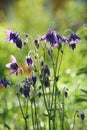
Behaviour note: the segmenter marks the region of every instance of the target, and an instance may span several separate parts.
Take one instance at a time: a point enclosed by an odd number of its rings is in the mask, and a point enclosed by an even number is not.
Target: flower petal
[[[12,63],[9,63],[5,65],[7,66],[5,67],[10,68]]]
[[[40,40],[41,41],[46,40],[46,35],[44,36],[42,36]]]
[[[11,35],[9,34],[13,31],[11,30],[5,30],[4,32],[9,35]]]
[[[16,63],[17,62],[15,57],[12,55],[11,54],[10,58],[12,62],[12,63]]]
[[[9,36],[6,40],[6,42],[9,42],[10,41],[10,37]]]
[[[11,70],[9,74],[11,75],[15,73],[16,73],[17,70]]]

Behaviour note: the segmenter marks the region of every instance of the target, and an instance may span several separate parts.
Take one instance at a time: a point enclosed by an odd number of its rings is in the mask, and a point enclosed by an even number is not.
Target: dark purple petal
[[[71,41],[72,43],[72,41],[77,44],[78,43],[80,42],[81,38],[76,34],[72,32],[71,33],[69,37],[68,41],[69,45]]]
[[[83,113],[80,114],[82,120],[84,121],[85,117],[85,114]]]
[[[22,47],[22,42],[20,38],[16,38],[15,41],[16,45],[20,50]]]
[[[5,77],[0,80],[0,84],[1,84],[6,87],[9,85],[10,86],[11,85],[10,81],[9,83]]]
[[[26,65],[28,66],[32,66],[33,62],[32,58],[29,56],[27,56],[26,59]]]
[[[11,75],[17,72],[17,70],[11,70],[9,74]]]
[[[35,86],[37,78],[35,75],[33,76],[32,77],[33,85]]]
[[[49,30],[46,34],[45,36],[41,37],[40,41],[41,39],[41,41],[45,40],[50,43],[51,46],[56,46],[57,44],[57,40],[55,35],[55,31]]]
[[[11,69],[13,70],[17,70],[19,67],[17,63],[12,63],[10,66]]]

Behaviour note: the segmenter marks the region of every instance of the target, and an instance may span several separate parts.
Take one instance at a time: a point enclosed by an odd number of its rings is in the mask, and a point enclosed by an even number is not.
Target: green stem
[[[65,106],[64,95],[65,89],[64,87],[63,94],[63,98],[62,111],[63,111],[62,116],[62,130],[64,130],[64,116]]]
[[[51,55],[52,63],[54,73],[54,77],[53,86],[52,95],[51,108],[52,109],[53,102],[55,90],[55,80],[56,76],[55,65],[53,58],[53,55]]]
[[[59,63],[59,67],[57,67],[56,75],[60,76],[59,75],[59,73],[62,61],[63,57],[64,49],[65,45],[65,43],[61,52],[62,53],[61,58]]]
[[[31,102],[31,107],[32,119],[33,130],[34,130],[34,119],[33,108],[32,103]]]
[[[78,111],[76,111],[74,115],[73,126],[72,130],[76,129],[75,128],[75,121],[76,115]]]
[[[39,130],[39,127],[37,115],[36,104],[35,98],[34,97],[34,102],[35,114],[35,119],[37,127],[37,130]]]
[[[19,94],[17,94],[17,96],[20,108],[23,118],[25,119],[24,113],[22,109],[21,102],[20,101]]]
[[[42,88],[44,100],[45,106],[48,113],[49,114],[48,108],[45,96],[44,87],[42,83],[40,84],[42,84]]]
[[[28,116],[28,97],[26,100],[26,116]]]
[[[51,55],[52,62],[54,74],[54,79],[53,84],[52,97],[51,109],[52,109],[53,103],[54,100],[54,115],[53,126],[54,130],[56,129],[56,98],[57,86],[56,75],[57,77],[56,72],[58,66],[59,54],[59,48],[58,50],[57,59],[56,60],[56,64],[54,64],[53,55]]]
[[[25,130],[28,130],[27,121],[27,119],[25,115],[24,114],[21,104],[19,96],[19,94],[17,94],[17,96],[20,108],[22,115],[23,118],[25,122]]]

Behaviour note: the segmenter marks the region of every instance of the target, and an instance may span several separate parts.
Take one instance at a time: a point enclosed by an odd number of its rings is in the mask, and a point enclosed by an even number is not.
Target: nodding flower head
[[[50,42],[51,47],[52,46],[56,46],[57,44],[57,40],[55,36],[55,31],[49,30],[44,37],[43,35],[40,40],[42,41],[47,40],[45,41]]]
[[[84,122],[85,117],[85,113],[84,115],[83,111],[80,115],[81,118]]]
[[[26,99],[28,96],[29,98],[29,94],[30,90],[29,86],[25,86],[20,88],[20,93],[24,95]]]
[[[36,38],[34,41],[34,43],[37,49],[39,48],[39,42]]]
[[[50,43],[51,46],[56,46],[61,47],[61,43],[66,41],[65,37],[60,36],[59,33],[58,33],[55,31],[49,30],[44,37],[43,35],[40,40],[43,41],[45,40]]]
[[[50,71],[47,64],[46,66],[45,64],[44,68],[42,68],[41,72],[41,76],[46,76],[46,75],[50,76]]]
[[[18,74],[18,72],[19,66],[17,62],[15,57],[12,55],[11,54],[11,58],[10,56],[12,62],[7,64],[6,63],[6,67],[11,69],[10,73],[8,74],[14,74],[15,72],[17,76]]]
[[[15,45],[16,43],[16,45],[20,50],[22,47],[22,41],[19,36],[20,33],[15,32],[10,30],[5,30],[6,34],[8,34],[9,35],[7,39],[6,40],[7,42],[12,41]]]
[[[3,77],[0,81],[0,85],[5,86],[3,87],[11,86],[11,83],[5,78],[7,77]]]
[[[27,66],[32,66],[33,65],[33,61],[31,57],[30,56],[26,56],[26,61],[25,62]]]
[[[73,51],[76,47],[76,43],[77,45],[81,40],[81,39],[78,35],[73,32],[72,31],[68,39],[68,43],[69,45],[72,49]]]

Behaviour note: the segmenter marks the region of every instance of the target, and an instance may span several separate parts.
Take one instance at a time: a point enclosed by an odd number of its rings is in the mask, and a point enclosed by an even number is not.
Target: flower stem
[[[62,130],[64,130],[64,116],[65,104],[64,97],[65,87],[63,90],[63,97],[62,110]]]
[[[34,98],[34,102],[35,114],[35,119],[37,127],[37,130],[39,130],[39,126],[38,121],[36,108],[36,102]]]
[[[34,116],[32,103],[31,101],[31,108],[32,116],[32,120],[33,130],[34,130]]]
[[[27,122],[27,118],[24,114],[21,104],[19,94],[17,94],[17,98],[18,98],[19,105],[22,115],[23,118],[25,122],[25,130],[28,130]]]
[[[76,111],[74,115],[73,126],[72,130],[76,129],[75,128],[75,121],[76,115],[78,111]]]

